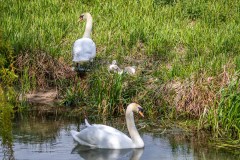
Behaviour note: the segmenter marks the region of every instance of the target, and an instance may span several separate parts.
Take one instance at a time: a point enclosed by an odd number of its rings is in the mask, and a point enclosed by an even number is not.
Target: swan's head
[[[130,106],[132,107],[132,111],[136,112],[142,116],[143,117],[144,117],[143,110],[143,109],[139,104],[135,103],[131,103]]]
[[[113,65],[117,65],[117,61],[115,60],[113,60],[112,63]]]
[[[80,22],[87,19],[87,17],[91,16],[90,13],[84,13],[80,15],[79,20]]]

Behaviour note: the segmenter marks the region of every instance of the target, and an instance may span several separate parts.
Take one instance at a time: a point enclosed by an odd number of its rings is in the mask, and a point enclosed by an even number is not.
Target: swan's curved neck
[[[85,31],[83,37],[86,38],[91,38],[90,33],[91,35],[92,25],[92,17],[88,12],[86,15],[86,24]]]
[[[131,138],[135,146],[135,148],[142,148],[144,145],[144,143],[142,139],[139,134],[135,125],[134,118],[133,114],[132,109],[131,107],[128,107],[126,111],[126,117],[127,127]]]

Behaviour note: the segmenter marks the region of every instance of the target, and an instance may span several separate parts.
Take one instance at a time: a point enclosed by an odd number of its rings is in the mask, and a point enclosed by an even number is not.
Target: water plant
[[[6,94],[3,89],[1,85],[0,87],[0,122],[0,134],[2,138],[2,144],[0,145],[4,145],[8,146],[12,144],[12,127],[13,111],[13,105],[9,102],[9,98],[11,99],[12,93],[10,92],[14,90],[12,90],[10,91],[11,88],[8,88],[8,92]]]

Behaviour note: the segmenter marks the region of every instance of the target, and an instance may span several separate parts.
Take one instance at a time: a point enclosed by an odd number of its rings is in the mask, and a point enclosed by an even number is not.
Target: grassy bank
[[[14,1],[10,0],[2,3],[1,7],[2,13],[0,25],[2,32],[2,40],[8,42],[13,51],[15,72],[19,77],[19,81],[15,81],[20,92],[27,92],[41,88],[57,87],[64,99],[63,104],[69,106],[77,106],[80,113],[88,114],[97,116],[102,115],[117,115],[123,113],[124,106],[130,102],[135,101],[142,105],[146,110],[146,115],[151,118],[199,118],[199,129],[208,129],[217,137],[230,137],[234,139],[240,139],[239,110],[239,89],[238,84],[240,64],[240,43],[240,4],[238,0],[230,1],[219,0],[214,2],[206,0],[193,1],[189,0],[183,1],[164,0],[124,1],[68,1],[52,0]],[[74,41],[82,36],[85,25],[77,22],[79,15],[87,11],[91,13],[94,21],[92,37],[97,46],[97,56],[94,69],[82,79],[70,71],[71,61],[71,48]],[[126,75],[120,76],[108,73],[107,66],[113,59],[117,59],[120,66],[133,65],[137,66],[137,74],[133,76]],[[12,67],[4,62],[6,68]],[[2,60],[7,57],[0,57]]]

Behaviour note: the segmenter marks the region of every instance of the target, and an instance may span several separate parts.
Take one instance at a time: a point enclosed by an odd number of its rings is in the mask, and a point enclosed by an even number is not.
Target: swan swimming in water
[[[78,142],[81,145],[90,146],[88,147],[97,148],[116,149],[137,148],[142,148],[144,147],[144,143],[137,130],[134,120],[133,112],[136,112],[143,116],[143,108],[139,105],[135,103],[132,103],[128,105],[125,115],[126,113],[126,119],[127,127],[131,138],[130,139],[127,135],[120,131],[112,127],[104,125],[98,124],[94,124],[90,125],[85,118],[85,122],[87,127],[79,132],[75,131],[76,130],[71,130],[71,134],[72,134],[74,140]]]
[[[77,69],[84,70],[83,68],[79,68],[79,63],[88,62],[93,62],[93,60],[96,56],[96,46],[92,39],[91,38],[90,33],[91,35],[92,25],[92,17],[90,13],[84,13],[80,15],[80,21],[86,20],[86,25],[84,34],[82,38],[78,39],[74,42],[72,52],[73,56],[73,60],[72,61],[77,64],[76,65]]]

